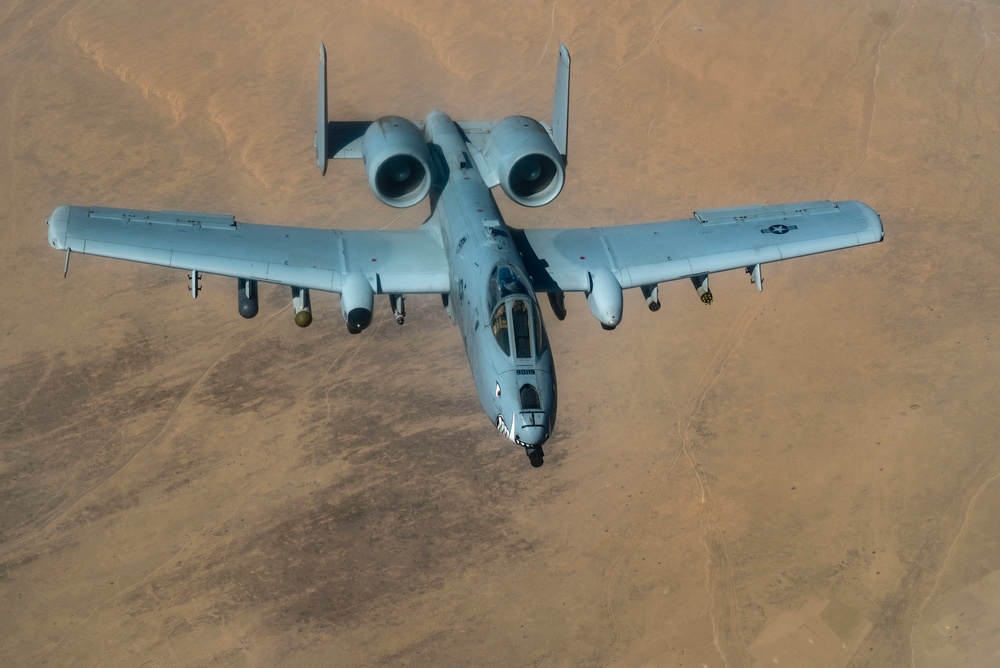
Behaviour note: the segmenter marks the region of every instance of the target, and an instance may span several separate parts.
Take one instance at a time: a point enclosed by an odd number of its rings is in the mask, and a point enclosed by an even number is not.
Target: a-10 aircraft
[[[325,174],[328,158],[363,158],[369,185],[377,199],[393,207],[411,207],[430,195],[430,215],[418,229],[403,231],[356,231],[249,224],[221,215],[60,205],[47,221],[50,246],[66,252],[65,274],[71,251],[189,270],[192,295],[197,297],[201,272],[236,277],[239,314],[250,319],[258,313],[258,281],[290,285],[296,325],[311,324],[310,289],[339,293],[343,317],[351,334],[361,332],[371,323],[375,295],[385,294],[397,323],[403,322],[405,294],[438,294],[461,332],[481,405],[498,431],[525,450],[532,466],[543,465],[543,446],[554,429],[557,408],[556,373],[536,295],[545,293],[557,319],[565,318],[564,293],[583,292],[591,312],[605,329],[614,329],[622,320],[623,289],[640,288],[650,311],[659,310],[658,283],[690,278],[702,302],[710,304],[709,273],[744,268],[760,291],[764,263],[881,241],[884,233],[879,216],[862,202],[814,202],[695,211],[687,220],[576,229],[516,229],[505,224],[490,190],[497,185],[516,203],[533,208],[552,202],[564,185],[567,150],[570,56],[560,44],[551,126],[521,115],[494,122],[456,122],[440,111],[431,112],[421,124],[392,115],[370,122],[327,121],[326,50],[321,44],[316,150],[319,169]]]

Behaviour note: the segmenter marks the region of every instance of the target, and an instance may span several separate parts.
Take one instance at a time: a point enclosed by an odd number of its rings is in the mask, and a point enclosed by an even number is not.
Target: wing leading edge
[[[54,211],[49,221],[49,243],[56,249],[247,279],[339,293],[350,275],[362,274],[376,293],[447,293],[450,289],[448,262],[442,247],[426,228],[401,231],[358,231],[291,227],[242,223],[229,216],[183,212],[61,206]]]
[[[770,206],[757,206],[697,211],[691,219],[632,225],[575,229],[540,229],[514,230],[514,237],[537,292],[590,291],[594,275],[608,269],[623,288],[653,285],[681,278],[698,276],[877,242],[884,237],[881,219],[869,206],[857,201],[835,202],[822,201]]]

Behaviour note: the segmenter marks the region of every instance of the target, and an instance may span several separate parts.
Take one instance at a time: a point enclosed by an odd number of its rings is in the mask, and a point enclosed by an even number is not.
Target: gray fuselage
[[[431,216],[426,224],[438,226],[450,265],[451,291],[447,298],[449,314],[461,330],[480,404],[500,432],[529,451],[544,444],[554,427],[556,412],[556,381],[551,351],[533,289],[511,235],[457,125],[445,113],[433,112],[427,116],[424,132],[432,160]]]

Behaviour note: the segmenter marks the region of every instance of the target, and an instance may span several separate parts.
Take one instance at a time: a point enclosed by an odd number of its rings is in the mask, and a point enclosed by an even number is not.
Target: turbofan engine
[[[430,156],[421,131],[410,121],[397,116],[387,116],[374,121],[367,129],[362,140],[362,150],[370,188],[381,201],[393,207],[402,208],[418,204],[430,190]]]
[[[553,200],[561,190],[565,181],[563,158],[544,128],[536,120],[523,116],[511,116],[496,125],[491,132],[483,151],[484,157],[496,175],[502,188],[509,198],[521,205],[531,207],[541,206]]]

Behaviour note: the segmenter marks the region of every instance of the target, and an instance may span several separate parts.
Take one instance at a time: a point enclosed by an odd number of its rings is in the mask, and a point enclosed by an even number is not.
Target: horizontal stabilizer
[[[321,45],[318,125],[315,145],[321,171],[325,171],[325,159],[337,159],[362,158],[362,138],[373,120],[350,121],[328,120],[327,106],[326,49]],[[565,162],[567,153],[568,131],[570,56],[565,46],[560,43],[551,125],[539,122],[551,139]],[[499,123],[492,121],[456,121],[458,126],[471,146],[479,152],[483,151],[491,132]],[[423,120],[412,120],[419,130],[423,130],[424,124]],[[325,134],[319,129],[325,127]],[[326,149],[321,153],[321,145]]]
[[[331,159],[362,158],[362,138],[373,121],[330,121],[327,125],[327,142]],[[419,122],[418,127],[423,125]]]
[[[317,126],[314,142],[319,170],[325,175],[328,159],[351,158],[362,158],[361,141],[371,121],[330,121],[328,111],[328,86],[325,44],[320,43],[320,51],[317,120]]]

